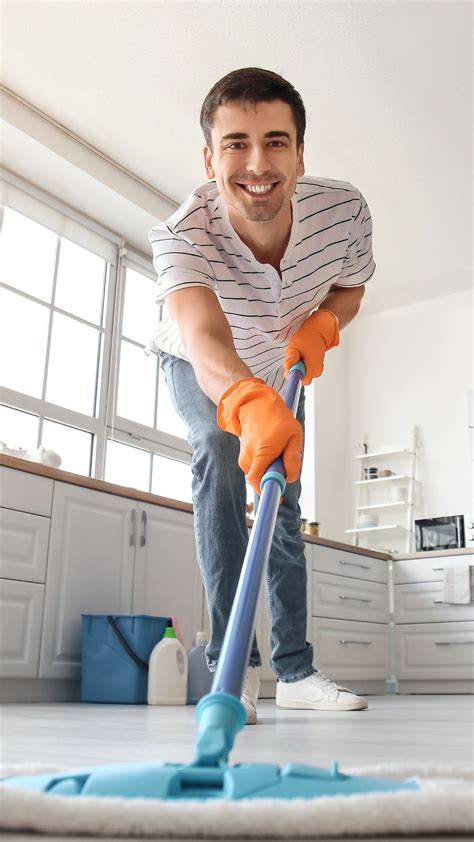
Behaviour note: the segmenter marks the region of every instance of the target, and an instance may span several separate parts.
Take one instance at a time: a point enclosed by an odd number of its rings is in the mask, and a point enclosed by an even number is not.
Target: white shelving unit
[[[363,443],[365,452],[354,457],[360,464],[361,479],[355,481],[356,497],[353,528],[344,530],[347,534],[352,536],[354,545],[358,546],[361,538],[368,539],[373,535],[378,537],[382,534],[396,537],[398,542],[402,541],[405,546],[397,551],[411,552],[414,548],[414,531],[415,485],[419,482],[416,478],[416,461],[421,444],[419,429],[416,425],[413,432],[413,449],[390,450],[369,452],[366,436]],[[381,468],[386,466],[380,464],[380,460],[387,460],[391,463],[403,459],[405,472],[395,473],[387,477],[379,477],[375,479],[365,479],[364,469],[371,463],[379,464]],[[377,489],[387,490],[397,485],[404,485],[407,490],[406,501],[390,501],[384,498],[381,502],[373,502],[371,492]],[[376,526],[364,527],[358,526],[359,514],[378,513],[382,516],[393,516],[394,519]],[[396,553],[396,547],[386,547]]]

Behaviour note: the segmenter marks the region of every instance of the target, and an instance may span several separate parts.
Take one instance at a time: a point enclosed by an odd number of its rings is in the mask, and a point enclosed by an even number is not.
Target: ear
[[[204,146],[203,151],[204,159],[204,163],[206,174],[209,179],[213,179],[215,177],[215,173],[213,168],[212,161],[213,155],[211,150],[206,146]]]
[[[304,143],[301,143],[297,151],[297,176],[299,177],[303,176],[305,172],[304,159]]]

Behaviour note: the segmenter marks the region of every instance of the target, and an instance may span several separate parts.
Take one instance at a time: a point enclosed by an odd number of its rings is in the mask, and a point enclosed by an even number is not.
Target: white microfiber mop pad
[[[398,779],[417,778],[421,790],[400,792],[285,800],[266,799],[234,801],[192,801],[169,802],[140,799],[77,797],[56,796],[13,789],[0,785],[0,830],[32,832],[51,836],[68,834],[91,835],[113,838],[125,837],[198,839],[241,838],[254,839],[305,839],[359,837],[368,838],[380,835],[396,835],[463,833],[474,832],[473,768],[466,765],[439,764],[418,766],[386,764],[385,765],[345,768],[341,771],[349,774]],[[22,765],[0,767],[0,777],[62,771],[59,767]]]

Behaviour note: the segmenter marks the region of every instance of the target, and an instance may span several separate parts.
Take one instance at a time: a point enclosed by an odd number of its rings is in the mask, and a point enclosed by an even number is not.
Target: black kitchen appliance
[[[424,519],[415,519],[416,552],[421,552],[465,547],[465,538],[464,515],[459,515]]]

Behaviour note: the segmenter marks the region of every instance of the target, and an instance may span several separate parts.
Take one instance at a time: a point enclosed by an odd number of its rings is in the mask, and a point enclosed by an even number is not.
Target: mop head
[[[318,797],[404,790],[417,790],[419,786],[416,780],[406,781],[397,781],[342,774],[334,762],[329,770],[300,764],[289,764],[283,768],[273,764],[239,764],[232,767],[206,767],[194,765],[168,764],[118,764],[101,766],[90,769],[77,769],[58,774],[8,778],[1,781],[4,786],[25,790],[33,790],[59,796],[142,798],[169,800],[183,800],[212,799],[231,800],[273,798],[280,799],[312,799]]]
[[[57,796],[53,794],[0,784],[0,831],[44,834],[50,838],[67,835],[84,835],[116,839],[124,838],[177,839],[287,839],[369,838],[394,835],[411,838],[415,835],[474,834],[473,770],[465,764],[400,765],[387,764],[378,766],[348,768],[343,771],[353,779],[390,780],[395,784],[415,778],[419,788],[334,795],[311,798],[258,798],[190,800],[176,799],[166,800],[138,797]],[[21,777],[65,778],[69,774],[65,769],[20,765],[0,768],[0,778],[9,778],[11,783]]]

